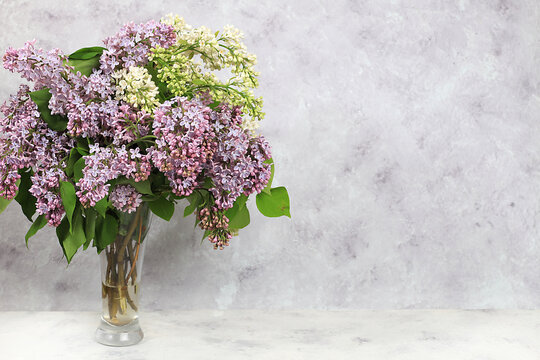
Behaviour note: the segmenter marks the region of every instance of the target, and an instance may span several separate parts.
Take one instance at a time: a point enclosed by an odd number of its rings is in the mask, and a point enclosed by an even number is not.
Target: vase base
[[[116,326],[109,323],[102,318],[99,326],[96,331],[95,336],[96,341],[104,345],[121,347],[122,346],[128,346],[136,344],[142,340],[144,335],[137,319],[134,320],[128,324],[121,326]]]

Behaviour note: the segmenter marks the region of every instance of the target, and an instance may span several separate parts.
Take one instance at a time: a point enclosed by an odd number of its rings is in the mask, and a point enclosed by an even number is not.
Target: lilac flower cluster
[[[104,44],[107,49],[103,54],[100,60],[103,73],[110,74],[120,65],[125,68],[132,66],[136,66],[145,65],[148,61],[148,56],[150,49],[158,47],[167,48],[176,42],[176,34],[173,27],[160,22],[151,21],[144,24],[140,24],[128,23],[115,35],[104,40]]]
[[[248,132],[240,127],[242,119],[241,114],[241,109],[237,107],[231,108],[223,104],[218,111],[212,113],[212,122],[217,135],[216,139],[218,146],[207,165],[207,174],[212,179],[214,186],[210,189],[215,199],[216,205],[222,209],[230,208],[238,197],[243,194],[247,196],[255,192],[260,192],[269,181],[271,173],[271,166],[263,162],[271,158],[270,146],[263,136],[252,137]]]
[[[104,198],[108,195],[110,186],[109,181],[117,178],[121,175],[133,179],[137,182],[146,180],[150,174],[151,168],[148,155],[141,154],[139,148],[131,149],[127,150],[124,145],[118,148],[104,147],[97,145],[90,145],[90,155],[84,157],[86,166],[83,170],[83,176],[76,184],[78,188],[77,195],[81,203],[86,207],[93,206],[100,200]]]
[[[216,149],[215,136],[210,123],[211,109],[198,100],[190,100],[177,97],[166,102],[154,111],[153,134],[157,137],[155,146],[150,152],[153,164],[168,177],[173,192],[179,196],[188,196],[198,186],[201,180],[203,171],[208,160]]]
[[[128,23],[116,34],[104,40],[106,49],[97,48],[81,49],[78,54],[89,54],[91,60],[66,56],[58,49],[46,51],[35,46],[35,41],[28,42],[20,49],[9,48],[3,57],[4,67],[34,84],[32,89],[25,85],[1,107],[0,126],[0,196],[9,199],[15,197],[20,174],[29,175],[32,183],[28,192],[36,198],[36,212],[45,216],[51,226],[59,226],[65,213],[59,188],[62,181],[74,182],[79,207],[92,207],[106,197],[115,209],[125,212],[134,212],[143,200],[137,182],[146,181],[156,197],[172,198],[189,196],[196,189],[205,190],[205,201],[196,211],[200,227],[209,232],[209,238],[216,248],[227,246],[234,230],[229,229],[229,220],[224,213],[234,205],[238,197],[260,192],[267,184],[271,175],[271,166],[265,162],[271,157],[269,143],[261,136],[255,135],[244,118],[241,107],[228,105],[234,97],[218,96],[211,91],[213,83],[205,77],[195,79],[190,91],[174,92],[172,83],[159,75],[165,68],[161,67],[157,79],[167,85],[167,92],[148,68],[144,68],[150,59],[157,65],[163,59],[153,56],[163,50],[171,53],[171,68],[179,68],[178,61],[191,62],[189,57],[178,58],[175,53],[186,40],[177,41],[177,28],[166,23],[152,21],[142,24]],[[50,91],[48,107],[55,123],[52,123],[41,99],[34,104],[37,94],[28,95],[33,91],[39,91],[40,97]],[[84,162],[82,177],[73,177],[78,171],[80,153]],[[47,122],[55,129],[66,129],[62,131],[52,131]],[[141,94],[140,89],[146,89],[147,93]],[[209,92],[202,92],[206,85]]]
[[[118,111],[114,116],[107,119],[107,124],[109,129],[106,134],[113,139],[113,144],[116,145],[127,144],[147,135],[150,134],[152,116],[144,111],[134,109],[130,106],[124,103],[118,107]]]
[[[199,226],[204,230],[209,231],[209,241],[214,244],[214,249],[218,249],[222,250],[224,246],[229,246],[229,241],[232,237],[232,233],[228,230],[229,224],[229,219],[225,216],[223,211],[215,207],[209,208],[205,207],[198,212]]]
[[[109,197],[111,201],[113,206],[117,209],[121,211],[131,213],[135,211],[142,202],[142,197],[140,193],[136,191],[134,187],[130,185],[117,185],[112,191]]]
[[[29,86],[22,85],[17,94],[11,97],[0,109],[5,117],[0,117],[0,195],[9,199],[13,198],[17,190],[16,181],[21,177],[18,173],[19,169],[29,168],[33,169],[32,184],[29,192],[37,198],[37,213],[46,215],[50,225],[57,226],[64,212],[61,200],[58,194],[59,180],[65,180],[65,175],[62,169],[65,165],[63,161],[75,141],[64,135],[51,130],[41,118],[36,105],[28,96]]]
[[[65,212],[59,192],[60,181],[64,181],[67,180],[63,169],[57,168],[49,168],[38,171],[31,177],[32,185],[29,191],[37,200],[36,205],[36,212],[39,214],[44,214],[51,226],[58,226],[61,222],[63,216]]]

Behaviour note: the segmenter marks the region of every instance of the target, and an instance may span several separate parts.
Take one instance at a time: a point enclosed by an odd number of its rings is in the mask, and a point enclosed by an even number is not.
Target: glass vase
[[[101,321],[95,335],[97,341],[102,344],[112,346],[125,346],[134,345],[143,339],[143,333],[138,320],[140,285],[145,245],[145,238],[148,232],[151,220],[151,214],[146,203],[142,203],[134,213],[119,213],[119,220],[118,233],[114,242],[100,252],[102,291],[102,312]]]

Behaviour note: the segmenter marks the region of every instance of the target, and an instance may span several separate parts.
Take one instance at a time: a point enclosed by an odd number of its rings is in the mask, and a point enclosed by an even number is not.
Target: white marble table
[[[428,359],[475,360],[501,359],[508,360],[540,360],[540,311],[468,311],[446,310],[344,311],[210,311],[168,311],[141,314],[141,322],[146,338],[136,346],[121,348],[106,347],[94,342],[93,333],[98,323],[98,314],[88,312],[0,312],[0,359],[87,359],[114,360],[171,359],[355,359],[377,360],[407,359],[416,360]]]

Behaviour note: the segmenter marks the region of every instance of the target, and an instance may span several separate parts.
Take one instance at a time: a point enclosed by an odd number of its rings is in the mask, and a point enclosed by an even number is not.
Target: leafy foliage
[[[45,216],[43,215],[39,215],[33,223],[25,236],[25,237],[26,246],[28,247],[28,242],[29,238],[33,236],[42,228],[47,224],[47,220]]]
[[[59,115],[52,115],[48,105],[50,100],[52,96],[48,88],[43,88],[43,89],[29,93],[30,97],[36,104],[41,115],[41,117],[48,125],[52,130],[58,131],[62,131],[66,130],[68,121],[66,117]]]
[[[19,171],[20,176],[21,175],[18,193],[15,199],[21,206],[22,211],[29,221],[32,222],[32,218],[36,210],[36,198],[28,191],[32,185],[31,178],[31,171],[27,171],[23,169]]]
[[[256,203],[259,210],[262,214],[268,217],[277,217],[284,216],[291,217],[290,210],[290,206],[288,193],[285,187],[279,187],[277,188],[272,188],[269,194],[262,192],[257,195],[256,199]]]
[[[107,49],[101,47],[89,47],[80,49],[69,55],[68,60],[68,65],[73,66],[75,71],[75,72],[79,72],[84,75],[88,76],[92,73],[93,69],[98,68],[100,64],[100,59],[102,52]]]
[[[154,214],[167,221],[168,221],[173,217],[175,207],[173,202],[168,200],[163,196],[154,201],[148,203],[150,209]]]

